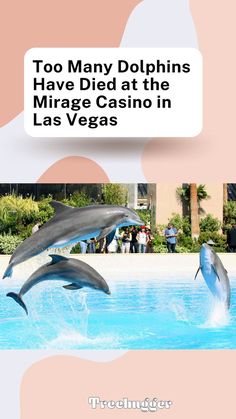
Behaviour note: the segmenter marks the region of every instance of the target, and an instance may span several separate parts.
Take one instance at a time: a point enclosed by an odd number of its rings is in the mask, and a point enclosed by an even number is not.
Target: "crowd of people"
[[[98,242],[94,239],[89,240],[80,242],[80,249],[81,253],[153,253],[153,236],[149,227],[143,226],[140,228],[134,227],[128,228],[128,227],[121,230],[117,229],[114,236],[111,241],[109,235],[104,239],[103,239]]]
[[[109,234],[107,238],[103,239],[98,242],[94,239],[89,240],[80,242],[80,249],[81,253],[121,253],[125,254],[130,253],[153,253],[153,242],[154,238],[152,233],[150,227],[146,226],[142,226],[141,228],[133,227],[128,228],[128,227],[121,230],[117,229],[115,233],[112,234],[111,238]],[[168,224],[167,228],[165,229],[163,233],[166,238],[167,249],[169,253],[175,253],[176,251],[177,237],[178,231],[172,224]]]

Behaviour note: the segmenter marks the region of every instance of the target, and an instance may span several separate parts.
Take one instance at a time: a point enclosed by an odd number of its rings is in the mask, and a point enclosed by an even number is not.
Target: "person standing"
[[[130,249],[131,253],[138,253],[139,247],[137,238],[138,234],[138,231],[136,227],[132,227],[131,232],[131,238]]]
[[[79,241],[80,249],[80,253],[82,254],[86,254],[88,245],[87,241]]]
[[[107,253],[106,248],[106,237],[104,237],[97,242],[98,244],[97,254],[98,253]]]
[[[228,252],[232,252],[235,253],[236,251],[236,223],[234,223],[231,228],[227,233],[227,238]]]
[[[122,243],[121,248],[121,253],[128,253],[130,252],[130,248],[131,238],[132,240],[131,234],[128,228],[126,228],[121,234],[121,239]]]
[[[176,228],[170,223],[169,223],[165,231],[164,232],[165,237],[166,237],[168,253],[174,253],[176,252],[177,236],[178,232]]]
[[[96,239],[94,238],[90,238],[92,239],[88,240],[88,253],[94,253],[92,254],[96,253]]]
[[[150,228],[149,227],[146,231],[147,237],[147,244],[146,253],[153,253],[154,249],[153,251],[153,244],[154,236],[153,236]]]
[[[137,237],[139,246],[139,253],[146,253],[147,242],[148,240],[146,232],[145,227],[142,227],[140,232],[139,232]]]

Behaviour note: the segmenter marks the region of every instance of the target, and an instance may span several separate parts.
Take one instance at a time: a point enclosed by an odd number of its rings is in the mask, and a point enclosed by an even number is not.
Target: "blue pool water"
[[[29,312],[29,316],[11,299],[6,297],[6,293],[10,291],[18,292],[19,287],[9,280],[2,282],[0,286],[0,349],[225,349],[236,348],[236,279],[231,279],[232,301],[229,313],[222,312],[222,308],[215,307],[209,292],[202,278],[194,282],[192,278],[177,278],[173,281],[164,281],[160,278],[142,281],[135,281],[127,278],[127,281],[110,282],[111,296],[89,289],[84,289],[77,291],[70,291],[63,289],[61,282],[44,282],[33,288],[24,298]]]

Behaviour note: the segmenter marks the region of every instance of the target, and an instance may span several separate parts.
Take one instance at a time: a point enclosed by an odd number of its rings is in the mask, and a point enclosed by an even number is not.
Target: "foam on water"
[[[64,349],[68,347],[71,348],[92,347],[96,348],[109,346],[109,348],[114,347],[114,348],[119,347],[119,337],[111,335],[107,336],[99,336],[91,338],[80,333],[72,330],[68,331],[62,331],[56,338],[52,340],[47,342],[47,349],[54,349],[52,348],[60,349]]]

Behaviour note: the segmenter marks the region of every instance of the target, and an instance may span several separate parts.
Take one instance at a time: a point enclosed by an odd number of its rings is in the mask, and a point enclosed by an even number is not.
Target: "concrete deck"
[[[115,279],[140,279],[161,277],[161,278],[170,280],[180,276],[194,276],[199,265],[199,254],[121,254],[87,254],[85,255],[71,255],[89,264],[106,278]],[[27,262],[17,266],[14,271],[13,280],[22,278],[22,272],[24,272],[24,280],[35,270],[41,265],[47,262],[47,258],[40,256],[40,259],[34,258]],[[230,275],[235,275],[236,271],[236,254],[222,253],[219,255],[225,267]],[[9,262],[10,256],[0,255],[0,278],[2,278],[4,272]]]

